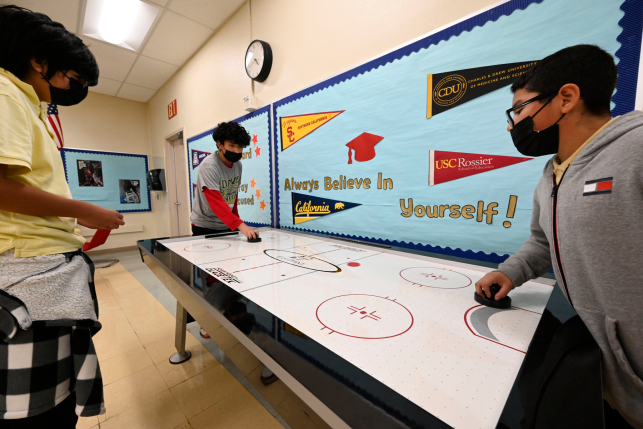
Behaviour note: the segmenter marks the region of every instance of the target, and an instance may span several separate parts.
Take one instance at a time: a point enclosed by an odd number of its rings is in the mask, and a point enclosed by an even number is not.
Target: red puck
[[[356,267],[360,266],[360,264],[356,262],[351,262],[347,264],[348,266],[352,267]]]

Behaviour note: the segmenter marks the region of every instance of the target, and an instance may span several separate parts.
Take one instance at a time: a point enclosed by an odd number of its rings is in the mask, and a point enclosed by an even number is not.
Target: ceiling
[[[97,59],[100,70],[99,85],[90,88],[90,91],[146,103],[165,82],[169,80],[200,48],[212,35],[246,0],[141,0],[146,3],[160,6],[163,10],[137,53],[133,51],[93,39],[80,34],[82,27],[85,0],[0,0],[0,4],[13,4],[47,14],[52,20],[60,22],[69,30],[83,39]]]

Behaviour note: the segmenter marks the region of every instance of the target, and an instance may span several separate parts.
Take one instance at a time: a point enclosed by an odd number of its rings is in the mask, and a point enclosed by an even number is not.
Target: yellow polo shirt
[[[590,142],[591,142],[610,125],[611,125],[614,120],[618,118],[618,117],[613,118],[605,124],[598,130],[588,139],[567,159],[561,163],[558,154],[553,158],[553,162],[554,172],[556,179],[556,184],[559,184],[565,171],[571,163]]]
[[[32,86],[23,82],[11,73],[0,67],[0,163],[8,166],[7,177],[45,192],[66,198],[72,198],[65,176],[63,163],[53,138],[46,125],[46,111],[40,107],[40,101]],[[9,212],[0,210],[0,253],[14,248],[15,257],[30,257],[76,251],[86,242],[76,227],[76,219],[51,216],[32,216]]]

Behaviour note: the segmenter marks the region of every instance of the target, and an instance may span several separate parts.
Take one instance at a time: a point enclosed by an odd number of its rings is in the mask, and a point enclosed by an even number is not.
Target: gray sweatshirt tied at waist
[[[602,350],[604,398],[635,427],[643,429],[643,116],[642,112],[635,111],[618,118],[582,150],[569,166],[559,185],[556,201],[557,241],[553,229],[553,161],[549,161],[535,190],[531,226],[531,234],[519,251],[497,268],[518,286],[553,269],[559,285],[596,340]]]

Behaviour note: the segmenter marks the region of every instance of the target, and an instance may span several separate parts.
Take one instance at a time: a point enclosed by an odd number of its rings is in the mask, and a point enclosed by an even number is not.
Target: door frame
[[[174,203],[178,198],[178,193],[176,187],[174,161],[174,142],[177,135],[182,134],[185,159],[189,159],[187,152],[187,140],[185,136],[185,127],[180,127],[171,133],[167,134],[164,139],[165,143],[164,148],[166,179],[166,185],[168,193],[168,205],[170,225],[170,235],[173,237],[179,236],[179,219],[177,211],[174,208]],[[185,204],[189,207],[189,195],[190,190],[188,190],[188,201],[180,201],[180,204]],[[189,235],[190,231],[182,231],[182,235]],[[184,179],[189,183],[189,176]]]

